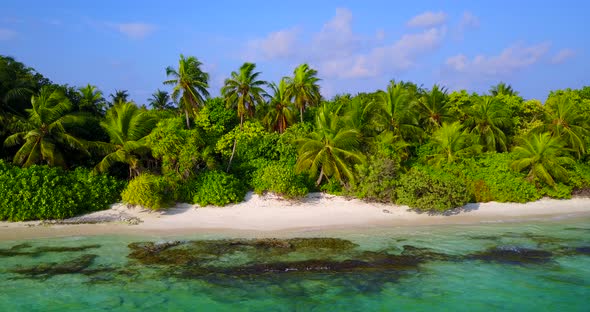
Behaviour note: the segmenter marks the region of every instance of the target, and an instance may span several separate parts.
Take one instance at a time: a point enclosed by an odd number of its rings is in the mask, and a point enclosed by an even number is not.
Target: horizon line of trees
[[[42,164],[67,168],[84,167],[130,179],[145,173],[174,177],[181,185],[207,171],[219,171],[241,178],[243,183],[256,190],[256,178],[266,167],[289,168],[288,178],[308,183],[307,187],[342,192],[370,193],[418,167],[449,172],[475,159],[496,154],[508,155],[508,167],[538,189],[585,188],[585,171],[578,166],[589,166],[590,128],[590,87],[551,91],[544,104],[537,100],[525,100],[509,85],[502,82],[492,87],[487,94],[469,93],[465,90],[450,92],[437,84],[428,89],[410,82],[392,80],[384,89],[366,93],[337,95],[328,101],[321,96],[317,71],[305,63],[296,67],[291,75],[275,83],[262,80],[255,64],[246,62],[225,80],[220,97],[212,98],[209,92],[209,77],[196,57],[180,55],[178,65],[165,68],[168,79],[162,83],[173,88],[171,93],[157,89],[149,100],[150,109],[129,101],[127,90],[115,90],[108,101],[100,90],[91,84],[78,88],[54,84],[33,69],[9,57],[0,56],[0,139],[3,143],[1,157],[23,167]],[[360,191],[362,183],[372,183],[368,190]]]

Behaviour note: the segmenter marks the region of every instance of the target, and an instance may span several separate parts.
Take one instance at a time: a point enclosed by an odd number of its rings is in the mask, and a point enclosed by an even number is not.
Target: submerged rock
[[[476,235],[472,236],[468,236],[469,239],[476,240],[486,240],[497,241],[501,240],[502,237],[501,236],[485,235]]]
[[[194,264],[217,260],[221,258],[231,256],[238,253],[243,254],[249,259],[269,260],[275,257],[280,257],[293,252],[310,253],[317,256],[318,252],[339,253],[355,248],[357,245],[347,240],[332,238],[295,238],[291,239],[246,239],[193,241],[181,242],[180,241],[161,243],[146,242],[132,243],[127,246],[132,250],[128,256],[144,264],[179,265]]]
[[[551,261],[553,256],[553,253],[549,251],[532,249],[510,246],[503,246],[499,247],[494,247],[481,252],[469,255],[464,258],[492,262],[498,262],[508,264],[526,264],[545,263]]]
[[[400,271],[414,270],[420,265],[428,261],[454,259],[454,257],[428,249],[405,245],[401,254],[393,254],[383,251],[369,251],[355,250],[356,244],[346,240],[329,238],[297,238],[282,240],[276,239],[192,241],[188,242],[173,242],[156,245],[152,243],[134,243],[129,245],[131,251],[128,257],[142,264],[171,266],[171,274],[184,278],[201,278],[207,276],[241,276],[293,273],[342,272],[360,272]],[[242,258],[234,263],[230,256],[237,252]]]
[[[33,247],[28,243],[21,243],[23,244],[18,244],[14,246],[11,247],[10,250],[18,250],[30,248]]]
[[[0,257],[27,256],[37,256],[44,253],[76,252],[85,251],[89,249],[94,249],[99,248],[102,246],[97,244],[87,245],[69,247],[65,246],[42,246],[31,249],[32,246],[26,243],[22,244],[16,245],[8,249],[0,249]]]
[[[65,246],[44,246],[35,248],[33,252],[36,253],[61,252],[72,252],[85,251],[89,249],[94,249],[99,248],[102,246],[97,244],[93,244],[91,245],[86,245],[69,247]]]
[[[575,251],[580,254],[590,255],[590,246],[582,246],[584,247],[579,247],[575,248]]]
[[[10,272],[24,275],[31,278],[40,277],[49,277],[55,275],[67,274],[84,273],[84,270],[88,268],[93,262],[97,255],[91,254],[86,254],[72,260],[60,263],[44,263],[27,267],[18,267],[10,270]]]
[[[590,255],[590,246],[581,246],[579,247],[563,247],[557,250],[560,256],[561,255],[565,256],[586,255]]]

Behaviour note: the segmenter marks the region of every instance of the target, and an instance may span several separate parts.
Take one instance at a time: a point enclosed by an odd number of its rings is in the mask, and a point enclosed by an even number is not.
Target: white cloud
[[[439,47],[446,35],[446,27],[427,29],[419,33],[405,34],[398,40],[392,44],[388,45],[375,47],[366,54],[358,55],[350,65],[343,62],[339,69],[335,66],[331,66],[330,70],[325,70],[324,74],[331,75],[342,78],[365,78],[377,76],[385,72],[389,72],[393,71],[398,72],[403,71],[415,66],[418,57],[423,54],[434,50]],[[334,65],[334,61],[331,61],[331,65]]]
[[[468,60],[466,56],[462,54],[457,55],[452,57],[449,57],[446,61],[446,65],[456,71],[464,71],[468,68],[467,67]]]
[[[386,34],[384,30],[383,29],[379,29],[376,31],[375,38],[379,41],[384,40],[386,38]]]
[[[462,31],[472,28],[477,28],[481,25],[480,24],[479,18],[472,13],[468,11],[465,11],[462,16],[459,26],[460,30]]]
[[[550,43],[545,42],[534,45],[526,46],[522,44],[517,44],[503,50],[500,54],[492,56],[478,55],[470,59],[466,56],[462,54],[450,57],[446,61],[447,67],[452,71],[471,74],[489,76],[494,76],[510,74],[518,70],[523,69],[539,62],[548,52],[550,47]]]
[[[465,11],[462,16],[457,26],[453,31],[453,38],[460,41],[463,40],[464,36],[467,31],[473,30],[479,28],[480,24],[479,18],[469,11]]]
[[[574,50],[567,48],[563,49],[562,49],[555,54],[551,59],[551,63],[556,64],[560,64],[573,57],[577,54]]]
[[[246,58],[251,59],[265,59],[265,60],[286,58],[292,56],[295,50],[296,46],[297,37],[299,33],[299,28],[291,28],[273,32],[264,38],[252,40],[247,43],[246,54]]]
[[[15,38],[17,34],[16,32],[10,29],[0,28],[0,40],[10,40]]]
[[[107,25],[113,28],[121,33],[126,36],[132,39],[142,39],[146,37],[152,33],[156,28],[154,25],[146,23],[136,22],[134,23],[108,23]]]
[[[443,12],[424,14],[413,23],[417,25],[439,25],[414,31],[404,34],[394,41],[386,42],[387,35],[383,29],[375,29],[372,35],[363,35],[355,32],[352,26],[353,16],[352,11],[339,7],[333,17],[325,23],[319,31],[310,34],[311,41],[297,40],[300,33],[298,28],[287,29],[272,33],[263,38],[247,42],[245,55],[251,60],[261,59],[265,60],[286,59],[294,63],[307,62],[319,71],[321,77],[341,79],[366,78],[376,77],[385,73],[400,72],[415,66],[420,56],[435,50],[442,44],[447,32],[447,26],[441,24],[447,19]]]
[[[343,8],[337,8],[335,16],[323,26],[322,30],[315,35],[313,39],[312,52],[313,53],[322,57],[348,56],[359,48],[361,43],[361,38],[353,33],[352,28],[352,13],[350,10]]]
[[[429,28],[439,26],[445,23],[447,18],[447,14],[441,11],[437,12],[427,11],[414,17],[407,22],[407,27],[422,28]]]

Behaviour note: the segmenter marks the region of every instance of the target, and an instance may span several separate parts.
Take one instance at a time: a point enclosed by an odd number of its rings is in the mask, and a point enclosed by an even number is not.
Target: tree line
[[[127,90],[116,90],[107,98],[97,87],[90,84],[79,88],[55,84],[31,68],[9,57],[0,56],[0,139],[4,143],[0,156],[14,165],[24,167],[43,165],[71,170],[82,167],[130,181],[122,200],[154,207],[163,207],[176,201],[222,204],[241,200],[247,190],[278,193],[286,197],[299,197],[314,189],[371,200],[404,204],[427,210],[444,210],[472,201],[526,201],[548,196],[562,198],[587,190],[590,183],[589,147],[590,143],[590,87],[551,91],[544,102],[523,99],[509,84],[499,83],[484,94],[469,93],[465,90],[449,92],[445,87],[435,85],[429,88],[405,81],[393,81],[374,92],[338,95],[328,100],[320,94],[318,72],[305,63],[297,66],[291,75],[276,82],[263,81],[255,64],[246,62],[226,79],[218,97],[210,97],[209,77],[196,57],[180,55],[177,65],[164,69],[168,78],[162,84],[171,87],[171,93],[157,89],[147,101],[149,108],[129,101]]]

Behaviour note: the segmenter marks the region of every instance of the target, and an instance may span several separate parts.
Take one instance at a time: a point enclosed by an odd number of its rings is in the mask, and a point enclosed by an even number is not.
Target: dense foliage
[[[246,189],[238,179],[232,175],[219,171],[207,171],[197,177],[192,192],[194,194],[192,202],[200,205],[201,206],[211,205],[222,206],[232,203],[237,203],[244,200],[246,193]]]
[[[465,205],[470,201],[471,197],[464,181],[458,179],[454,176],[445,172],[428,168],[417,167],[412,169],[407,173],[401,176],[397,190],[397,203],[419,209],[429,211],[444,211]]]
[[[565,198],[590,192],[590,87],[552,91],[544,101],[524,99],[507,83],[499,83],[484,94],[469,93],[464,90],[450,92],[443,86],[422,87],[410,82],[392,80],[380,90],[355,95],[343,94],[326,100],[321,94],[319,73],[307,64],[298,65],[291,75],[273,83],[267,83],[254,63],[245,63],[230,74],[216,98],[210,98],[208,74],[197,57],[180,55],[177,67],[166,68],[168,90],[156,90],[148,100],[150,107],[132,102],[126,89],[114,90],[107,99],[99,88],[90,84],[76,88],[66,85],[57,85],[13,58],[0,56],[0,158],[29,169],[21,169],[2,162],[2,219],[65,218],[81,212],[103,208],[115,200],[123,182],[104,175],[89,175],[89,169],[130,181],[122,195],[125,202],[155,209],[167,208],[176,201],[220,206],[241,201],[249,189],[259,194],[272,192],[287,198],[297,198],[316,190],[356,197],[364,200],[407,205],[423,210],[444,211],[474,201],[527,202],[544,197]]]
[[[302,197],[308,194],[309,190],[304,175],[296,174],[293,168],[281,162],[270,162],[258,169],[254,174],[252,183],[254,191],[259,194],[266,192],[272,192],[287,198],[295,198]]]
[[[125,183],[105,175],[93,175],[90,170],[81,168],[71,171],[65,171],[60,168],[43,166],[33,166],[26,168],[15,167],[0,160],[0,220],[20,221],[44,219],[61,219],[71,217],[82,213],[105,209],[120,199],[120,193]]]
[[[157,176],[147,173],[143,173],[131,180],[123,191],[121,195],[123,202],[132,205],[139,205],[149,209],[156,210],[170,206],[174,200],[173,192],[172,192],[171,187],[167,180],[161,176]]]

